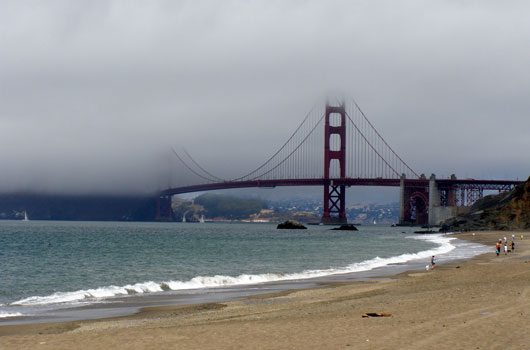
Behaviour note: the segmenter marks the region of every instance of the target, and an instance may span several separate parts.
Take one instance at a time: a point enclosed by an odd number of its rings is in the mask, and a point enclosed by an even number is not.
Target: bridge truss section
[[[472,206],[477,201],[484,197],[484,191],[489,191],[506,192],[512,190],[517,183],[513,181],[497,181],[499,182],[483,180],[463,180],[451,184],[439,184],[440,190],[440,201],[442,206]]]

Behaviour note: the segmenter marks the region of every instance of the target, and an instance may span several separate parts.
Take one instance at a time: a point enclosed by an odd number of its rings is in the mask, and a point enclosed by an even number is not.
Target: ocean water
[[[101,305],[114,304],[125,305],[134,299],[136,307],[146,304],[150,297],[163,297],[166,304],[175,301],[186,302],[186,296],[207,293],[214,296],[237,286],[240,295],[266,283],[306,281],[311,279],[341,276],[354,277],[362,272],[378,270],[384,275],[385,269],[396,265],[422,267],[429,262],[431,255],[436,255],[440,263],[445,260],[464,259],[489,250],[485,246],[460,241],[441,235],[415,235],[412,228],[373,226],[359,226],[359,231],[332,231],[326,226],[309,226],[307,230],[276,230],[276,226],[271,224],[89,222],[14,221],[0,221],[0,323],[29,319],[52,319],[61,310],[78,310],[85,309],[102,310]]]

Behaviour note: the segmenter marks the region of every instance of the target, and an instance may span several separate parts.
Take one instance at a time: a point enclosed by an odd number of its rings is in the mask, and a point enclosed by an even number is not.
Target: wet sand
[[[525,239],[521,240],[517,232],[515,252],[497,257],[494,252],[479,256],[469,261],[439,266],[435,270],[406,272],[388,279],[363,282],[329,283],[324,287],[248,297],[240,301],[182,306],[147,308],[135,315],[106,319],[74,322],[5,326],[0,326],[0,349],[108,349],[112,348],[145,349],[348,349],[530,349],[530,233],[525,233]],[[510,232],[477,232],[475,236],[460,233],[457,237],[490,245]],[[393,316],[374,318],[362,318],[362,314],[368,312],[385,313]]]

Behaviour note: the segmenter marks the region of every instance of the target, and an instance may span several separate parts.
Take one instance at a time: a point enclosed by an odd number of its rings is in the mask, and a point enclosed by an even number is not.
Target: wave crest
[[[336,269],[307,270],[299,273],[281,274],[270,273],[255,275],[243,274],[235,277],[222,275],[208,276],[198,276],[186,281],[143,282],[132,285],[118,286],[108,286],[95,289],[81,290],[70,292],[59,292],[46,296],[33,296],[13,302],[9,305],[38,305],[88,302],[120,296],[168,291],[188,290],[229,286],[258,284],[267,282],[304,279],[320,277],[332,275],[366,271],[392,264],[397,264],[419,259],[426,259],[433,255],[439,255],[447,253],[456,248],[449,242],[456,238],[439,235],[431,235],[427,237],[421,236],[408,237],[410,238],[430,241],[439,245],[438,247],[416,253],[406,253],[398,256],[386,258],[375,257],[375,258]]]

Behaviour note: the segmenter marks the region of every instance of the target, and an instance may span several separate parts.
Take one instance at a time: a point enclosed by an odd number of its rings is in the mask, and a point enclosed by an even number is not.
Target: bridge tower
[[[339,106],[331,106],[326,103],[325,116],[325,138],[324,161],[324,178],[326,182],[324,186],[324,208],[321,222],[325,224],[340,224],[347,223],[347,219],[345,209],[345,187],[341,182],[346,176],[346,114],[344,102]],[[339,174],[337,174],[337,166],[339,169]]]

